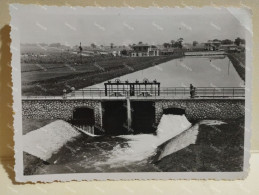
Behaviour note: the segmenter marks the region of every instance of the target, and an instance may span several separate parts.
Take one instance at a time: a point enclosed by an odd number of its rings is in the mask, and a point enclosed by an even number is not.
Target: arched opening
[[[93,109],[85,107],[78,107],[80,108],[76,108],[73,112],[73,120],[86,125],[93,125],[95,124],[94,111]]]
[[[79,108],[75,108],[73,112],[73,117],[72,124],[84,131],[88,133],[90,133],[94,134],[94,125],[95,123],[94,110],[90,108],[86,107],[77,107]]]
[[[181,108],[167,108],[163,110],[163,114],[169,114],[180,115],[184,115],[185,114],[185,110]]]

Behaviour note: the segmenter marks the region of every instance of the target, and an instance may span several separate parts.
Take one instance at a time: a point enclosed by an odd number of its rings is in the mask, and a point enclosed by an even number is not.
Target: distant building
[[[194,46],[190,43],[183,43],[182,45],[182,49],[187,51],[191,51],[193,47]]]
[[[186,51],[202,51],[206,50],[206,47],[205,43],[199,43],[194,46],[192,43],[185,43],[184,42],[183,47],[182,49]]]
[[[111,50],[111,54],[115,57],[120,57],[121,55],[121,50],[123,49],[119,48],[112,48]]]
[[[209,41],[203,44],[205,44],[205,49],[211,51],[213,51],[218,50],[221,44],[221,42],[219,41]]]
[[[174,53],[174,48],[165,48],[160,50],[160,55],[173,55]]]
[[[235,52],[240,51],[240,49],[237,45],[231,44],[227,44],[229,45],[221,45],[219,48],[220,51]]]
[[[193,49],[191,50],[196,51],[202,51],[206,50],[206,48],[205,43],[199,43],[191,48]]]
[[[159,56],[159,49],[155,46],[153,45],[143,44],[132,45],[133,50],[130,55],[131,57],[135,57],[152,56]]]

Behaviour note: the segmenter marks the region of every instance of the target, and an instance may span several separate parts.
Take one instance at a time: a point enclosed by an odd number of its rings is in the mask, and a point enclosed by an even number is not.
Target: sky
[[[126,45],[140,42],[152,44],[161,44],[175,40],[181,37],[185,40],[183,41],[192,43],[193,41],[204,42],[215,39],[229,39],[233,40],[238,37],[244,38],[245,34],[244,21],[241,20],[244,14],[242,10],[235,9],[213,8],[209,7],[205,8],[128,8],[108,8],[88,7],[84,8],[80,7],[57,7],[29,5],[17,5],[9,9],[14,9],[14,13],[17,27],[20,32],[20,39],[21,43],[59,43],[73,46],[82,42],[82,45],[89,45],[92,43],[99,45],[110,45],[111,42],[117,45]]]

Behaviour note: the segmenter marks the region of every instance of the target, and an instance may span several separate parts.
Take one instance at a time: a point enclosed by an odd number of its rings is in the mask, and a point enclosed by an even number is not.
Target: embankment
[[[244,143],[244,118],[232,120],[224,120],[225,123],[216,125],[214,124],[210,125],[207,121],[199,123],[198,135],[195,143],[174,152],[174,148],[177,148],[193,137],[192,132],[187,133],[189,130],[174,138],[157,148],[158,153],[153,162],[157,169],[162,170],[165,172],[236,172],[243,171]],[[161,152],[167,152],[168,149],[172,153],[159,159]]]
[[[64,88],[69,92],[70,88],[73,87],[76,89],[80,89],[86,87],[112,79],[121,76],[137,71],[141,70],[169,61],[173,59],[182,57],[181,53],[169,56],[141,57],[129,58],[131,57],[118,57],[106,58],[102,60],[95,62],[87,62],[87,63],[75,66],[73,65],[69,65],[69,71],[67,65],[63,64],[64,68],[60,68],[60,64],[55,70],[55,63],[51,69],[47,68],[43,70],[34,70],[30,72],[22,72],[22,96],[57,95],[62,95]],[[41,64],[41,67],[44,68],[45,64]],[[32,80],[28,79],[29,78],[33,78]],[[27,66],[24,63],[23,66]]]
[[[239,53],[228,53],[227,55],[230,60],[232,63],[237,72],[244,82],[245,80],[245,53],[243,52]]]

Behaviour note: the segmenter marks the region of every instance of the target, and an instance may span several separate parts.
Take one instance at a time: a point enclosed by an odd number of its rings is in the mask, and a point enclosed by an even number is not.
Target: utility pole
[[[80,56],[80,62],[82,65],[82,50],[81,41],[80,44],[79,48]]]

